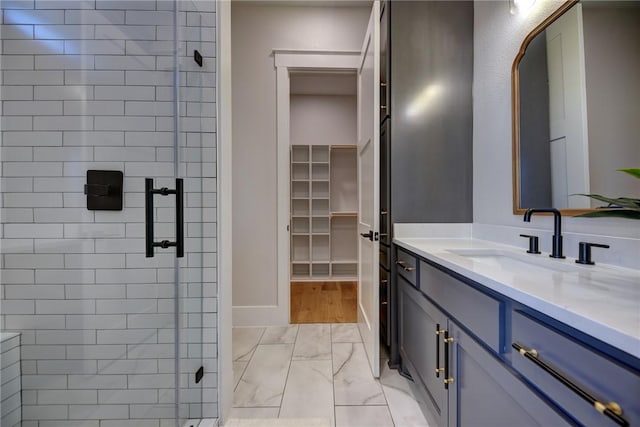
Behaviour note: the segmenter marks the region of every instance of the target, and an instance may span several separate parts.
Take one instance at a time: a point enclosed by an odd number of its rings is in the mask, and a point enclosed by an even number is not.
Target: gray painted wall
[[[390,48],[391,62],[391,128],[391,214],[393,223],[438,222],[472,222],[472,170],[472,109],[471,86],[473,75],[473,2],[397,2],[391,2]]]

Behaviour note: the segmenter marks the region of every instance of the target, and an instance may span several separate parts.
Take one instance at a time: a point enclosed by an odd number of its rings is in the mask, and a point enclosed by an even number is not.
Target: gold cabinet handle
[[[415,268],[415,267],[408,265],[406,265],[406,261],[402,260],[398,260],[397,259],[396,264],[402,267],[405,271],[410,272],[416,269]]]
[[[538,351],[534,349],[528,349],[513,341],[512,346],[521,355],[535,364],[564,385],[584,400],[590,404],[600,413],[606,416],[619,425],[625,427],[629,426],[629,422],[622,417],[623,411],[619,404],[615,402],[604,403],[594,397],[588,392],[573,382],[555,368],[544,361],[540,359]]]
[[[450,377],[449,360],[449,344],[454,341],[453,337],[449,337],[448,331],[445,331],[443,340],[444,346],[444,379],[443,381],[445,389],[448,389],[450,383],[454,382],[454,378]]]
[[[439,335],[441,335],[445,333],[445,329],[440,329],[440,325],[439,322],[436,326],[435,334],[436,338],[436,367],[435,372],[436,378],[439,378],[441,372],[443,373],[445,369],[440,367],[440,342]]]

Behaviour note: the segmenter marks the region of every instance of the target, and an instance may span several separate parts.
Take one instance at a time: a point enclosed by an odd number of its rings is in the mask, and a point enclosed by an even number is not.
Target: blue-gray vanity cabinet
[[[549,405],[518,378],[497,358],[483,347],[473,338],[462,330],[455,322],[449,321],[448,326],[449,337],[454,339],[449,345],[450,361],[450,377],[454,380],[449,385],[449,410],[448,426],[508,427],[543,426],[561,427],[571,425],[556,409]],[[440,423],[442,427],[448,424]]]
[[[420,291],[415,288],[402,276],[398,275],[399,329],[399,350],[403,367],[410,373],[422,396],[422,401],[439,426],[558,426],[569,425],[561,415],[521,381],[495,354],[483,346],[498,347],[496,341],[500,330],[499,319],[502,306],[499,301],[474,289],[430,265],[420,262]],[[435,303],[451,314],[460,313],[464,319],[469,319],[470,326],[491,342],[482,345],[463,330],[452,317],[447,316]]]
[[[411,375],[422,395],[422,400],[428,407],[429,412],[435,416],[438,425],[446,425],[448,414],[448,403],[447,392],[443,386],[444,372],[439,370],[443,365],[444,357],[441,332],[446,327],[447,319],[445,315],[424,297],[402,277],[398,276],[398,301],[399,305],[398,320],[398,327],[399,351],[403,366]]]
[[[418,280],[417,288],[399,270],[396,278],[399,284],[399,343],[401,363],[413,377],[423,396],[424,404],[439,426],[551,426],[574,425],[591,426],[640,425],[640,361],[530,308],[403,249],[403,260],[418,260],[418,269],[412,277]],[[605,408],[622,412],[617,422],[601,413]],[[436,331],[440,332],[438,344],[434,339]]]

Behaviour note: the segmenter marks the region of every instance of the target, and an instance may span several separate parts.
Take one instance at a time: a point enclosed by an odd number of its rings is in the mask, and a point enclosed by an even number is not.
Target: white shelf
[[[329,163],[324,163],[320,164],[316,163],[312,163],[311,168],[311,180],[322,180],[329,181],[330,177],[329,171],[330,167]]]
[[[291,278],[297,280],[318,280],[357,279],[358,264],[357,259],[357,199],[356,172],[357,162],[355,147],[342,147],[331,148],[327,145],[302,146],[294,145],[291,150]],[[333,182],[338,180],[346,182]]]
[[[329,146],[319,145],[311,146],[311,159],[313,163],[321,162],[329,164],[330,157],[329,152],[330,154]]]
[[[331,195],[331,210],[337,212],[357,212],[358,208],[357,203],[357,150],[353,149],[333,149],[331,152],[331,168],[330,175],[331,187],[330,191]]]
[[[358,250],[357,243],[357,217],[333,217],[331,221],[331,247],[332,261],[341,261],[357,259]]]
[[[291,151],[291,158],[293,163],[303,162],[308,163],[310,158],[309,153],[309,146],[297,145],[293,145]]]
[[[354,262],[355,263],[344,264],[332,263],[331,268],[331,273],[332,277],[351,278],[357,278],[358,270],[358,264]]]

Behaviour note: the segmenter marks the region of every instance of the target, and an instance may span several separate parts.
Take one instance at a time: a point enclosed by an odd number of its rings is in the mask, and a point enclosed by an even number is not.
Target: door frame
[[[241,307],[234,307],[234,320],[242,324],[242,317],[248,316],[247,320],[263,325],[288,325],[290,321],[290,233],[288,229],[290,222],[290,72],[296,70],[323,70],[330,71],[345,70],[355,72],[359,65],[360,52],[355,51],[296,50],[286,49],[274,49],[273,53],[276,70],[276,101],[277,187],[277,284],[278,293],[276,306],[264,307],[247,307],[243,313]]]

